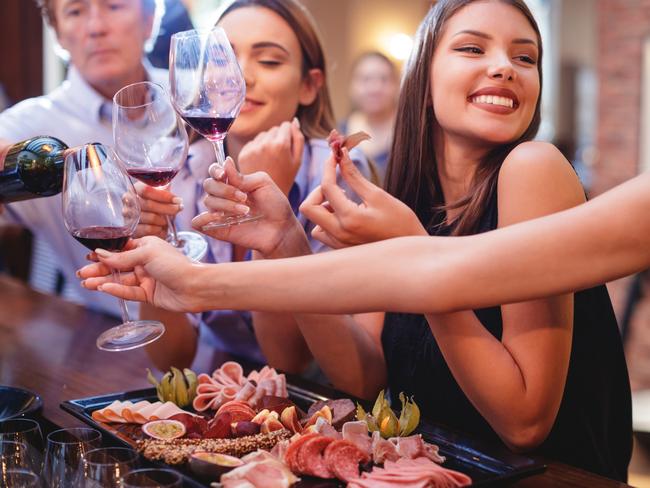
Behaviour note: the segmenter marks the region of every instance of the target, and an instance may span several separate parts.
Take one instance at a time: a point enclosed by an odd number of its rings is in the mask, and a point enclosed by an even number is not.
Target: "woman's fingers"
[[[336,230],[340,229],[340,223],[337,215],[330,210],[329,208],[323,205],[326,201],[321,186],[314,189],[303,202],[300,206],[300,212],[315,224],[320,226],[329,233],[336,233]]]
[[[173,216],[177,214],[183,207],[181,198],[176,196],[168,190],[156,188],[137,182],[135,185],[137,192],[140,197],[140,204],[142,212],[151,212],[160,214]]]
[[[226,199],[232,201],[241,203],[247,201],[247,195],[236,187],[210,178],[203,181],[203,187],[208,197],[211,197],[219,199]]]
[[[141,212],[139,222],[141,224],[146,224],[154,226],[163,227],[167,227],[167,220],[165,216],[156,213],[148,212]]]
[[[243,215],[249,213],[250,207],[238,201],[234,201],[209,195],[204,198],[205,205],[211,213],[222,214],[226,213],[236,215]]]
[[[341,217],[345,216],[347,213],[352,212],[358,208],[357,204],[349,199],[342,188],[338,186],[336,175],[336,164],[334,158],[330,157],[325,163],[323,172],[323,176],[321,186],[324,199],[328,201],[333,211]]]
[[[291,148],[293,160],[296,164],[302,161],[305,140],[302,132],[300,129],[300,122],[295,116],[290,125],[291,135],[292,141]]]
[[[138,286],[127,286],[114,283],[106,283],[97,288],[98,290],[119,298],[131,301],[147,302],[147,297],[144,289]]]
[[[312,237],[321,242],[327,246],[333,249],[338,249],[343,248],[348,246],[330,234],[326,232],[318,225],[314,227],[311,233]]]
[[[352,190],[364,201],[368,201],[372,195],[378,188],[378,187],[365,178],[350,158],[348,149],[344,148],[342,150],[342,157],[339,164],[342,177]]]

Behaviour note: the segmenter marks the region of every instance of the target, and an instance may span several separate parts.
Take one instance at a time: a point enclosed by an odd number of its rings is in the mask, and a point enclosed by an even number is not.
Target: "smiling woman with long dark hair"
[[[465,311],[458,304],[494,304],[504,281],[513,286],[512,271],[499,265],[468,267],[462,259],[465,253],[446,253],[456,260],[439,267],[431,256],[419,262],[412,254],[400,255],[399,246],[389,246],[393,251],[372,264],[385,271],[367,270],[344,257],[340,267],[330,260],[326,279],[315,276],[309,259],[197,270],[197,280],[211,290],[189,285],[201,295],[195,301],[217,307],[246,305],[256,309],[318,311],[317,305],[307,306],[298,298],[318,290],[322,302],[342,301],[340,308],[324,302],[321,311],[362,310],[423,311],[427,314],[391,313],[331,319],[326,328],[317,320],[300,324],[305,348],[285,348],[286,356],[298,357],[310,350],[336,386],[367,397],[388,385],[393,398],[402,391],[414,397],[426,417],[518,451],[535,452],[615,479],[626,480],[632,445],[630,388],[621,340],[606,288],[600,286],[566,294],[567,287],[545,287],[561,294],[534,300],[543,293],[522,293],[517,303]],[[340,165],[344,178],[364,201],[356,205],[336,184],[334,158],[328,162],[321,186],[304,203],[300,210],[319,226],[313,234],[331,245],[340,247],[403,236],[424,236],[443,249],[481,242],[479,237],[461,237],[506,227],[494,235],[522,237],[507,227],[583,204],[585,195],[570,164],[553,145],[532,141],[539,125],[541,39],[534,19],[523,0],[438,0],[421,24],[403,84],[385,192],[362,178],[343,149]],[[142,285],[138,293],[107,285],[111,293],[140,296],[172,308],[181,307],[172,274],[157,255],[164,246],[142,241],[137,250],[108,258],[106,264],[147,264],[137,281]],[[495,287],[495,293],[483,292],[483,299],[457,298],[456,307],[436,307],[438,295],[450,300],[443,280],[432,289],[407,288],[418,296],[413,299],[401,290],[403,284],[392,269],[403,265],[419,284],[425,272],[445,271],[453,290]],[[267,203],[274,193],[261,176],[240,178],[230,168],[232,186],[263,189]],[[403,300],[368,304],[363,280],[372,274],[372,287],[386,297],[393,292]],[[215,181],[205,183],[216,199],[232,198]],[[343,297],[336,292],[336,282],[352,277],[355,284]],[[318,287],[298,279],[303,264]],[[265,335],[264,342],[286,343],[287,335]],[[90,277],[108,270],[90,267],[83,276]],[[262,240],[251,247],[276,245],[277,241]],[[263,212],[268,216],[279,213],[268,205]],[[281,242],[285,247],[292,234],[283,233]],[[412,252],[404,241],[404,253]],[[152,287],[151,276],[160,280]]]

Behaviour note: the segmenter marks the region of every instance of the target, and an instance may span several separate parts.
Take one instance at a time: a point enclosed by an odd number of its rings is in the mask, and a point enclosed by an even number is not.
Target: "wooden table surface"
[[[99,351],[94,344],[100,332],[118,323],[115,319],[89,311],[55,297],[42,294],[7,276],[0,275],[0,384],[25,388],[40,394],[44,401],[43,417],[55,424],[64,427],[78,425],[78,421],[58,407],[62,401],[148,387],[145,368],[151,366],[144,350],[115,353]],[[521,488],[554,487],[575,487],[612,488],[629,486],[558,463],[549,463],[545,473],[524,478],[509,485]],[[217,367],[226,357],[215,353],[213,367]]]

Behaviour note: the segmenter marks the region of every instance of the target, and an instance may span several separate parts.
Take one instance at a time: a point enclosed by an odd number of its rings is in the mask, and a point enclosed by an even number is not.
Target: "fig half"
[[[191,454],[189,465],[191,470],[197,475],[210,480],[218,480],[221,475],[231,470],[244,464],[242,460],[233,456],[223,454],[201,451],[197,451]]]

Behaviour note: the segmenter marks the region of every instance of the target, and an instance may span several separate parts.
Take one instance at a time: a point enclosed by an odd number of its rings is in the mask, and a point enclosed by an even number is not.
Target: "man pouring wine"
[[[36,0],[45,19],[55,31],[58,43],[68,54],[68,78],[49,94],[20,102],[0,114],[0,139],[15,142],[46,134],[62,141],[72,147],[88,142],[111,144],[113,140],[111,120],[113,95],[121,88],[130,83],[149,80],[166,84],[168,72],[150,67],[143,58],[146,43],[152,34],[157,19],[156,0]],[[55,196],[7,204],[0,214],[0,225],[11,223],[21,225],[31,230],[51,257],[56,256],[56,263],[69,287],[64,287],[64,296],[90,307],[114,314],[119,312],[117,302],[89,295],[75,285],[74,270],[84,263],[87,251],[68,234],[61,218],[61,196]],[[148,221],[144,215],[140,226],[144,233],[161,233],[167,228],[164,219],[159,218]]]

